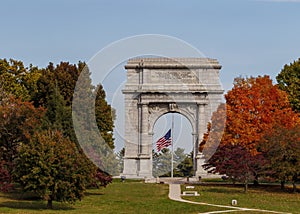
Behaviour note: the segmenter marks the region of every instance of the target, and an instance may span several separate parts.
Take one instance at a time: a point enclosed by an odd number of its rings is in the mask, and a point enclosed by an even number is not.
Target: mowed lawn
[[[231,202],[234,198],[238,203],[238,207],[239,207],[268,210],[281,212],[296,213],[300,213],[300,193],[293,194],[290,188],[284,191],[280,190],[279,184],[278,186],[270,185],[261,185],[257,187],[250,187],[248,193],[244,193],[242,185],[238,186],[228,185],[201,185],[197,186],[196,184],[195,188],[201,195],[201,197],[182,197],[185,199],[194,201],[198,202],[202,202],[214,204],[227,205],[231,205]],[[246,212],[233,212],[237,214]],[[182,190],[184,190],[186,186],[182,186]],[[250,212],[253,213],[263,213],[261,212]]]
[[[74,205],[70,205],[62,203],[53,203],[54,209],[50,210],[45,209],[46,205],[46,201],[38,201],[30,199],[34,196],[27,194],[22,196],[20,193],[8,194],[0,193],[0,213],[78,213],[102,213],[106,214],[131,213],[141,213],[139,214],[148,213],[159,214],[166,213],[178,214],[187,213],[195,213],[220,210],[212,207],[202,207],[198,205],[189,204],[172,201],[168,199],[168,185],[158,184],[146,184],[141,181],[127,181],[123,183],[116,179],[112,184],[108,185],[107,188],[88,190],[83,200],[75,203]],[[28,198],[25,200],[20,198],[22,197]]]
[[[225,210],[227,209],[176,202],[168,199],[168,185],[158,184],[146,184],[141,181],[127,181],[123,183],[118,180],[116,180],[106,188],[98,189],[88,190],[84,199],[72,205],[61,203],[54,203],[54,210],[45,210],[46,202],[41,200],[34,200],[34,195],[30,194],[22,194],[17,192],[8,194],[0,193],[0,213],[102,213],[109,213],[113,214],[118,213],[149,213],[158,214],[169,213],[173,214],[192,213],[201,213],[210,211]],[[201,195],[200,197],[187,197],[184,199],[217,204],[229,205],[232,199],[238,200],[238,206],[252,208],[265,209],[277,211],[296,213],[300,213],[300,194],[283,193],[276,190],[274,191],[267,188],[263,188],[255,189],[251,188],[248,194],[244,194],[241,187],[219,186],[195,186]],[[233,212],[236,213],[261,213],[259,212]]]

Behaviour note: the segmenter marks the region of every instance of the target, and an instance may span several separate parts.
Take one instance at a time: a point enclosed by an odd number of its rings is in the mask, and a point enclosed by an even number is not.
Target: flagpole
[[[171,135],[171,178],[173,178],[173,160],[174,156],[173,158],[174,148],[174,141],[175,143],[174,138],[174,133],[173,135],[174,129],[174,113],[172,113],[172,120]]]

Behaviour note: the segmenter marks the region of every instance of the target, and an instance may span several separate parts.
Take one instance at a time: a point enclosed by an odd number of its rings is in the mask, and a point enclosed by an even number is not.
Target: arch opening
[[[171,177],[172,175],[175,177],[185,177],[194,175],[194,162],[193,158],[194,148],[193,137],[192,135],[193,131],[192,124],[186,116],[180,113],[176,112],[167,112],[157,117],[153,125],[152,150],[152,175],[155,177]],[[161,151],[158,151],[157,146],[157,141],[164,136],[171,128],[172,145],[162,149]],[[172,152],[173,154],[173,174],[171,169]]]

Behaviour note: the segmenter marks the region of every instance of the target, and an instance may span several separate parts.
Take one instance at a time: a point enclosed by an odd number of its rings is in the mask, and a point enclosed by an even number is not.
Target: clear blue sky
[[[160,34],[169,35],[184,40],[198,49],[208,57],[218,59],[223,66],[221,73],[221,80],[225,89],[230,89],[234,78],[241,75],[254,76],[267,74],[274,78],[280,71],[284,64],[292,62],[300,57],[300,29],[299,25],[300,17],[300,1],[292,0],[197,0],[190,1],[174,0],[117,0],[28,0],[24,1],[10,0],[0,0],[1,9],[0,58],[11,58],[22,60],[27,66],[31,63],[40,67],[45,67],[49,61],[56,63],[63,61],[68,61],[76,64],[79,60],[87,61],[102,48],[119,39],[139,34]]]
[[[117,40],[133,35],[150,33],[170,35],[186,41],[198,49],[208,57],[217,58],[223,66],[221,76],[225,89],[229,88],[234,77],[241,75],[251,75],[268,74],[275,77],[285,63],[289,63],[299,57],[300,43],[300,30],[299,26],[300,14],[300,2],[293,0],[211,0],[203,1],[149,0],[145,1],[137,0],[118,1],[110,0],[28,0],[24,1],[12,0],[0,0],[1,8],[0,58],[13,58],[21,60],[27,64],[31,63],[43,67],[50,61],[57,63],[64,60],[75,63],[80,60],[87,61],[102,48]]]

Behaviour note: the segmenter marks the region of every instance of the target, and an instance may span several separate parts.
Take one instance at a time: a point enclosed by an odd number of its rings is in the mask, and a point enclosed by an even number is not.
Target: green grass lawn
[[[85,197],[82,201],[77,202],[73,205],[55,202],[53,211],[45,209],[47,202],[35,199],[33,194],[23,194],[18,192],[6,194],[0,192],[0,213],[92,213],[102,213],[106,214],[125,213],[136,213],[140,214],[147,213],[161,213],[159,214],[168,213],[174,214],[191,213],[197,213],[220,210],[225,210],[220,208],[182,203],[168,200],[168,185],[158,184],[146,184],[141,181],[127,181],[123,183],[118,180],[116,180],[106,188],[88,190]],[[300,213],[300,194],[284,193],[273,189],[263,188],[256,189],[250,188],[249,194],[244,194],[242,187],[231,187],[218,185],[216,186],[195,186],[201,195],[200,197],[187,197],[184,199],[218,204],[229,205],[232,199],[238,199],[238,206],[252,208],[256,208],[290,212],[295,213]],[[233,212],[236,213],[251,213],[249,212]]]
[[[146,184],[140,181],[136,182],[129,182],[127,181],[123,183],[117,180],[104,189],[98,189],[88,190],[84,199],[72,205],[60,203],[53,203],[54,210],[49,210],[45,209],[46,205],[46,201],[35,201],[30,199],[33,195],[25,194],[21,200],[22,195],[20,193],[8,194],[0,193],[0,213],[103,213],[107,214],[124,213],[141,213],[139,214],[148,213],[159,214],[166,213],[178,214],[187,213],[196,213],[210,211],[221,210],[215,208],[189,204],[172,201],[168,199],[168,185],[156,184]],[[25,196],[28,199],[24,199]]]
[[[289,191],[281,191],[279,186],[266,185],[262,185],[258,187],[251,187],[248,192],[249,193],[244,193],[243,186],[221,185],[210,185],[204,186],[198,185],[200,186],[195,186],[196,190],[200,193],[200,197],[184,197],[184,199],[195,201],[215,204],[226,205],[231,205],[232,199],[237,199],[239,207],[253,208],[257,209],[270,210],[284,212],[296,213],[300,213],[300,193],[294,194]],[[236,213],[246,213],[244,212],[233,212]],[[182,190],[185,188],[182,186]],[[258,213],[257,211],[252,213]]]

